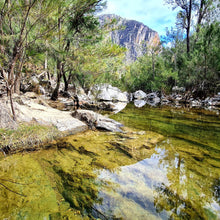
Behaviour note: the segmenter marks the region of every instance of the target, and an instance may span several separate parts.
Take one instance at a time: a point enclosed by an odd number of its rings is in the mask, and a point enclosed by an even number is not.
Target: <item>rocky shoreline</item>
[[[216,110],[219,115],[220,107],[220,94],[218,94],[213,97],[208,97],[203,100],[198,98],[193,98],[193,96],[186,93],[184,88],[174,87],[171,95],[168,96],[155,92],[148,94],[140,90],[130,94],[108,84],[94,85],[87,94],[82,88],[78,88],[75,90],[70,90],[67,92],[63,92],[61,86],[60,96],[58,101],[51,101],[49,95],[51,90],[47,87],[41,88],[41,94],[27,91],[21,95],[13,94],[13,100],[17,121],[15,122],[12,117],[9,98],[4,94],[0,99],[0,129],[17,129],[20,125],[20,123],[32,123],[56,128],[61,135],[57,136],[65,136],[85,131],[89,129],[95,130],[96,129],[114,132],[124,132],[121,128],[123,125],[98,113],[100,111],[104,111],[117,113],[123,109],[129,102],[133,102],[136,107],[140,108],[147,104],[151,106],[161,106],[165,105],[177,108],[181,107],[194,108],[204,108],[210,110]]]

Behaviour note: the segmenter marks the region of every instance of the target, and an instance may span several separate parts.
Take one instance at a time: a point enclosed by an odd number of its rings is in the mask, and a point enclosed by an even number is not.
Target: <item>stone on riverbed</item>
[[[75,110],[72,115],[76,118],[82,121],[87,123],[89,127],[93,129],[95,128],[109,131],[116,132],[121,132],[123,131],[119,128],[123,126],[122,124],[112,119],[106,117],[100,114],[96,113],[92,111],[86,110]]]

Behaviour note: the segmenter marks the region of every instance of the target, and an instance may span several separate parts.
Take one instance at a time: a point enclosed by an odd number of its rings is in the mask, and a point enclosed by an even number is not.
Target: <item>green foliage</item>
[[[126,83],[126,87],[129,91],[133,92],[140,89],[146,91],[146,92],[157,91],[168,91],[170,90],[170,86],[168,82],[170,77],[172,77],[176,80],[176,72],[172,72],[171,68],[166,67],[163,57],[160,55],[155,55],[154,59],[152,59],[152,55],[148,54],[145,54],[145,56],[139,58],[136,62],[132,64],[126,73],[126,75],[124,81]]]
[[[207,16],[212,14],[212,6],[213,1],[192,1],[192,10],[198,20],[194,27],[187,16],[186,11],[182,6],[181,1],[169,1],[173,6],[181,8],[177,22],[182,23],[175,29],[171,29],[163,40],[171,46],[160,47],[162,46],[146,48],[146,54],[131,65],[127,65],[123,62],[125,58],[125,48],[122,48],[103,37],[105,33],[115,28],[114,21],[102,27],[107,29],[101,30],[95,13],[103,8],[104,4],[102,0],[75,0],[55,1],[51,0],[35,1],[31,1],[28,5],[26,1],[16,1],[12,4],[8,1],[0,0],[0,10],[1,14],[0,25],[0,68],[8,74],[8,79],[13,76],[12,71],[17,78],[21,76],[20,72],[24,72],[27,74],[37,69],[41,72],[45,71],[50,73],[50,75],[57,75],[57,86],[60,82],[63,75],[69,79],[68,83],[72,82],[80,84],[83,88],[88,88],[95,83],[108,83],[130,91],[141,89],[147,92],[161,90],[165,92],[171,91],[172,86],[177,85],[186,87],[192,90],[201,90],[208,93],[218,92],[220,83],[219,75],[220,67],[219,61],[220,57],[219,44],[220,38],[219,23],[212,21]],[[191,30],[191,34],[186,36],[186,27]],[[13,78],[9,81],[13,86]],[[196,30],[193,34],[192,30]]]
[[[113,44],[109,41],[104,40],[99,42],[90,44],[84,45],[77,50],[75,50],[75,59],[73,60],[71,68],[75,70],[73,73],[74,77],[74,80],[77,79],[81,86],[85,88],[89,88],[92,84],[105,82],[113,84],[119,80],[120,76],[120,69],[123,64],[124,55],[125,49],[115,44]]]
[[[220,35],[219,22],[214,22],[216,23],[207,24],[200,28],[200,32],[195,34],[191,36],[191,41],[193,42],[191,46],[192,49],[190,53],[188,53],[184,50],[182,48],[184,44],[184,39],[181,41],[176,43],[174,47],[166,48],[163,52],[163,57],[165,58],[166,66],[170,67],[178,73],[178,77],[177,82],[180,86],[184,86],[191,90],[195,90],[200,91],[205,94],[206,93],[214,93],[218,91],[217,86],[219,83],[219,74],[220,68],[219,63],[220,55],[219,47],[220,43],[219,39]]]

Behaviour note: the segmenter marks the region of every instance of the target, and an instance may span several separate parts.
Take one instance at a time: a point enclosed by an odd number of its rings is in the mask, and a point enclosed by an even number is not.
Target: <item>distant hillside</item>
[[[149,46],[156,46],[158,45],[160,41],[159,36],[157,32],[151,29],[142,23],[134,20],[129,20],[122,18],[119,16],[111,14],[105,14],[99,16],[100,24],[103,25],[107,23],[108,23],[114,19],[118,20],[117,21],[114,25],[115,31],[110,32],[110,36],[113,42],[117,44],[127,48],[126,56],[126,60],[127,62],[131,62],[135,60],[146,52],[146,49],[144,49],[144,45]]]

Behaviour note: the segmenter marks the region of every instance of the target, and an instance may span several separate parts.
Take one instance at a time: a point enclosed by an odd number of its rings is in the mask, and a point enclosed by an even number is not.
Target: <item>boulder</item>
[[[86,123],[92,129],[96,128],[98,129],[105,130],[113,132],[121,132],[123,131],[119,128],[123,126],[122,124],[112,119],[106,117],[102,115],[89,110],[77,110],[72,113],[72,116]]]
[[[39,84],[39,78],[37,76],[34,75],[29,79],[29,83],[34,85]]]
[[[136,91],[133,95],[134,99],[139,99],[137,100],[145,99],[147,96],[147,94],[141,90]]]
[[[194,100],[190,102],[190,106],[193,108],[197,107],[198,108],[202,106],[202,102],[198,100]]]
[[[116,101],[123,102],[129,102],[128,96],[126,92],[122,92],[119,88],[115,87],[110,86],[112,85],[106,84],[102,84],[98,85],[95,85],[90,91],[88,96],[91,98],[93,98],[98,101],[107,101],[118,102]]]
[[[161,103],[162,105],[166,105],[171,104],[169,103],[173,100],[169,98],[171,97],[167,97],[164,95],[162,95],[161,99]]]
[[[127,106],[127,103],[123,102],[104,102],[88,101],[84,101],[80,103],[80,107],[84,109],[91,110],[95,110],[95,111],[99,110],[110,111],[116,113],[117,113],[123,109]]]
[[[183,87],[174,86],[172,89],[172,92],[175,93],[183,93],[187,90]]]
[[[62,111],[53,108],[48,105],[45,101],[35,94],[33,93],[27,93],[24,95],[13,98],[14,100],[14,107],[18,122],[36,122],[43,125],[49,126],[53,126],[57,127],[58,130],[64,132],[64,131],[69,133],[67,134],[74,134],[74,133],[83,131],[87,129],[87,125],[79,120],[73,118],[70,112]]]
[[[147,104],[152,105],[154,106],[159,104],[161,100],[160,99],[157,95],[157,93],[153,92],[155,93],[151,93],[147,94],[146,98],[147,102]]]

